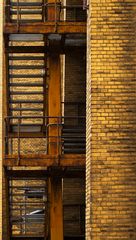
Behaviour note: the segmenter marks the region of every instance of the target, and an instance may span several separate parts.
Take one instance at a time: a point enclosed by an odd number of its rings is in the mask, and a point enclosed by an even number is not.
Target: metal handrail
[[[42,20],[39,20],[39,22],[44,22],[48,21],[48,16],[46,20],[46,17],[44,15],[46,11],[45,11],[47,8],[47,12],[49,8],[54,6],[54,18],[53,20],[56,26],[57,22],[61,21],[60,17],[61,13],[61,11],[71,9],[80,9],[84,11],[86,11],[85,4],[73,4],[63,5],[61,1],[58,2],[55,0],[54,3],[45,3],[45,1],[42,2],[40,6],[42,10]],[[10,3],[5,3],[5,9],[8,9],[9,15],[7,19],[6,18],[6,22],[10,22],[11,21],[10,17],[10,13],[11,9],[16,9],[17,13],[17,20],[16,18],[18,28],[19,30],[19,26],[21,17],[21,9],[25,9],[26,7],[31,9],[32,6],[27,6],[27,2],[25,6],[20,6],[20,0],[17,0],[16,5],[12,7]],[[37,6],[33,6],[33,8],[37,8]],[[29,23],[29,18],[28,21]]]
[[[5,126],[5,155],[8,155],[9,153],[9,138],[10,140],[13,136],[10,135],[11,132],[12,134],[16,133],[13,137],[17,139],[17,150],[18,164],[19,166],[21,151],[21,138],[26,138],[24,137],[26,136],[22,137],[21,134],[24,131],[21,131],[21,124],[23,124],[22,120],[27,120],[27,119],[31,120],[35,119],[40,119],[44,120],[45,118],[45,124],[43,127],[40,123],[39,126],[41,127],[38,133],[43,133],[42,138],[45,139],[46,139],[46,146],[45,150],[47,155],[50,146],[55,146],[56,152],[57,156],[58,155],[62,154],[64,141],[62,133],[63,127],[65,123],[65,120],[70,120],[70,124],[73,123],[74,120],[77,120],[76,121],[80,119],[84,120],[87,118],[84,116],[70,116],[66,117],[62,116],[36,116],[8,116],[4,118]],[[15,132],[12,132],[11,128],[12,126],[12,124],[14,124],[18,127],[17,128]],[[55,134],[51,131],[55,129]],[[35,138],[39,138],[39,135],[35,136]],[[77,124],[76,124],[73,126],[81,126]],[[33,126],[34,123],[31,123],[29,124]],[[13,120],[16,120],[15,124],[13,121]],[[23,123],[27,125],[28,123]]]
[[[8,116],[4,118],[7,119],[21,119],[19,118],[24,119],[84,119],[87,117],[83,116],[38,116],[34,115],[32,116]]]

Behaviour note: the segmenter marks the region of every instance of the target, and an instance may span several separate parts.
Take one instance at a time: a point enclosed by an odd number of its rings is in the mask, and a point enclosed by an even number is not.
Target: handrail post
[[[8,145],[8,130],[7,123],[7,119],[4,119],[5,133],[5,155],[9,154],[8,153],[8,148],[9,150]]]
[[[54,21],[55,25],[55,30],[56,32],[57,24],[57,23],[60,19],[60,11],[61,1],[57,0],[48,0],[48,21]]]
[[[5,10],[4,8],[5,14],[5,22],[8,23],[9,23],[11,19],[10,18],[10,6],[11,8],[10,4],[10,0],[6,0],[5,3]]]
[[[18,29],[19,21],[19,0],[17,0],[17,27]]]
[[[19,5],[19,0],[17,0],[17,30],[19,33],[19,27],[21,15],[21,13]],[[20,10],[20,14],[19,12]]]
[[[43,3],[42,8],[42,22],[45,22],[45,8],[46,10],[45,6],[46,4],[45,0],[43,0],[42,5]]]
[[[57,1],[55,0],[55,7],[54,5],[55,9],[55,33],[57,30]]]
[[[17,163],[18,166],[20,162],[20,146],[21,148],[20,143],[20,118],[18,118],[18,163],[17,161],[18,165]]]
[[[57,127],[58,131],[57,136],[58,134],[56,143],[57,145],[58,151],[58,155],[62,154],[61,153],[61,117],[58,117]]]

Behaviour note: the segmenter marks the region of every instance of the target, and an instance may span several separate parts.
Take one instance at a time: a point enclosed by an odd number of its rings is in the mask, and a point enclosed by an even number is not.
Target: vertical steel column
[[[49,144],[48,153],[51,155],[59,155],[59,151],[58,144],[60,148],[60,144],[56,141],[60,141],[58,137],[58,133],[59,121],[57,117],[61,116],[61,75],[60,58],[59,54],[55,53],[51,53],[49,57],[49,87],[48,106],[48,110],[49,116],[56,116],[56,118],[50,118],[49,123],[50,124],[49,131],[49,140],[53,143]],[[62,190],[62,179],[60,175],[59,177],[59,169],[57,170],[56,168],[56,170],[50,178],[49,181],[49,194],[50,210],[49,208],[50,214],[50,240],[63,240],[63,211]]]
[[[59,54],[57,54],[53,53],[55,54],[50,54],[49,59],[49,83],[48,102],[48,113],[49,117],[52,116],[50,117],[54,116],[54,118],[49,118],[49,139],[48,152],[49,154],[58,155],[60,152],[59,148],[60,146],[59,142],[60,142],[58,131],[59,126],[60,122],[59,118],[57,118],[61,116],[61,75],[60,58]]]
[[[63,240],[63,216],[62,193],[62,180],[61,176],[58,176],[58,174],[52,174],[51,178],[50,176],[48,187],[49,185],[49,193],[50,211],[50,240]]]

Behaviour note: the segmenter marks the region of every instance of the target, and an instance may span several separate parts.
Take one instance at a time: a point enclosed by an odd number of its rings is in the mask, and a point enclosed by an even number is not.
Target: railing
[[[66,153],[76,154],[80,154],[85,153],[85,116],[76,117],[71,116],[67,117],[39,117],[35,116],[29,117],[31,116],[25,117],[21,116],[19,117],[9,117],[5,118],[5,155],[17,155],[19,160],[21,154],[50,154],[50,149],[54,149],[56,155],[60,155]]]
[[[55,1],[53,2],[55,3],[48,3],[44,0],[35,2],[33,1],[29,1],[17,0],[13,2],[14,1],[7,0],[5,6],[5,21],[9,23],[10,22],[16,23],[19,25],[20,23],[41,22],[54,21],[52,22],[65,21],[79,21],[81,22],[86,21],[86,5],[84,1],[83,4],[74,4],[64,5],[60,0],[59,2]]]
[[[28,235],[32,237],[38,236],[42,236],[43,237],[47,235],[48,221],[48,205],[47,188],[47,184],[46,180],[25,178],[25,179],[14,180],[10,179],[9,184],[9,210],[10,224],[11,232],[12,236],[20,236],[24,237]]]
[[[27,177],[16,179],[9,177],[9,212],[10,228],[12,237],[22,237],[23,239],[28,236],[35,239],[35,237],[42,237],[46,239],[48,238],[49,228],[49,209],[50,203],[48,197],[48,186],[46,173],[43,178],[31,177]],[[81,236],[84,236],[85,216],[85,204],[77,201],[75,201],[76,192],[72,191],[69,195],[69,198],[67,198],[67,202],[63,202],[64,227],[64,233],[65,237],[71,235],[72,233],[77,237],[81,238]],[[65,191],[63,191],[63,195],[65,200],[68,193],[69,185],[64,180],[63,184],[64,184]],[[74,202],[70,201],[72,198]]]

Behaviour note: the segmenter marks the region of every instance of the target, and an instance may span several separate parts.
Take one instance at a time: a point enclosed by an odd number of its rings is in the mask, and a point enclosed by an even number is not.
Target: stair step
[[[10,79],[15,78],[43,78],[44,76],[44,74],[9,74],[9,77]]]
[[[42,237],[28,236],[24,235],[26,236],[21,235],[23,236],[15,236],[11,237],[11,240],[32,240],[30,239],[35,240],[43,240],[46,238]],[[78,240],[78,239],[77,238],[77,240]]]
[[[19,23],[21,24],[25,23],[23,24],[28,23],[37,23],[42,21],[42,19],[26,19],[22,20],[19,20]],[[12,21],[11,19],[12,23],[17,23],[17,19],[15,20],[12,19]]]
[[[63,129],[63,133],[72,133],[70,134],[77,133],[85,133],[85,130],[83,129]]]
[[[35,123],[31,124],[33,123],[29,124],[22,124],[24,123],[20,124],[20,127],[42,127],[42,124],[33,124]],[[11,127],[18,127],[18,124],[12,123],[11,122]]]
[[[72,134],[71,133],[67,134],[64,135],[63,133],[62,135],[64,139],[67,138],[71,139],[72,138],[78,138],[81,139],[79,138],[85,139],[86,135],[87,134],[79,133],[78,136],[76,132],[76,134]]]
[[[10,99],[9,102],[13,104],[20,103],[31,103],[32,104],[43,103],[43,100],[22,100],[24,99],[18,100],[14,100]]]
[[[66,153],[70,154],[74,153],[79,154],[84,154],[85,152],[85,148],[81,149],[77,149],[73,148],[75,149],[68,148],[70,149],[66,148],[68,149],[64,149],[64,153],[68,154]]]
[[[22,10],[22,9],[18,11],[16,10],[12,10],[10,11],[11,15],[17,15],[19,13],[21,15],[33,15],[31,14],[36,15],[42,14],[42,9],[36,10]]]
[[[28,133],[29,132],[33,133],[37,132],[35,133],[40,133],[42,129],[42,125],[38,125],[40,126],[32,124],[30,125],[23,126],[22,124],[22,126],[20,125],[19,129],[20,127],[20,132],[23,132]],[[12,132],[16,133],[17,131],[18,133],[18,125],[14,126],[12,126]]]
[[[23,83],[10,83],[9,85],[12,87],[16,86],[17,87],[28,87],[26,86],[30,87],[28,86],[33,87],[43,87],[43,83],[35,82],[37,83],[31,83],[27,82],[25,83],[21,82]]]
[[[79,134],[75,133],[74,134],[71,134],[71,133],[66,133],[64,134],[64,133],[62,133],[63,138],[65,138],[65,139],[71,139],[72,138],[74,139],[74,138],[80,138],[81,137],[82,139],[85,139],[86,138],[86,133],[79,133]],[[79,135],[80,134],[80,135]]]
[[[37,65],[11,65],[10,64],[9,69],[14,70],[20,70],[25,69],[23,70],[28,69],[32,69],[36,70],[41,69],[45,69],[44,65],[41,66]]]
[[[31,7],[35,7],[39,6],[37,7],[42,6],[42,1],[40,2],[18,2],[20,3],[16,2],[10,2],[10,5],[13,6],[18,6],[19,5],[21,7],[25,6],[28,7],[28,6]]]
[[[25,42],[40,42],[38,41],[43,42],[44,40],[44,38],[42,34],[10,34],[9,39],[9,41],[22,42],[22,41]]]
[[[67,143],[80,143],[84,144],[86,141],[85,136],[84,138],[80,137],[82,138],[76,138],[70,137],[72,138],[65,138],[63,139],[66,144]],[[63,138],[63,136],[61,137]]]
[[[43,90],[42,92],[38,91],[33,92],[35,91],[31,92],[30,91],[28,92],[19,92],[21,91],[18,92],[10,91],[10,95],[42,95],[44,94]]]
[[[79,124],[71,125],[65,125],[64,123],[64,129],[85,129],[84,125]],[[76,116],[75,119],[74,118],[73,116],[73,119],[69,119],[69,120],[73,121],[71,120],[76,120]],[[77,119],[78,121],[78,116]],[[66,118],[67,118],[67,117],[66,116]]]
[[[78,142],[72,143],[73,142],[69,143],[66,143],[64,140],[64,148],[67,147],[65,148],[70,147],[71,149],[75,149],[75,145],[76,147],[80,147],[84,148],[85,146],[85,144],[83,143],[76,143]]]
[[[13,111],[36,111],[40,112],[44,110],[43,108],[30,108],[32,109],[28,108],[14,108],[10,107],[10,110]]]
[[[16,60],[14,61],[18,60],[16,61],[20,60],[18,61],[27,60],[32,60],[36,61],[40,60],[44,60],[44,55],[43,57],[41,56],[9,56],[9,60]]]

